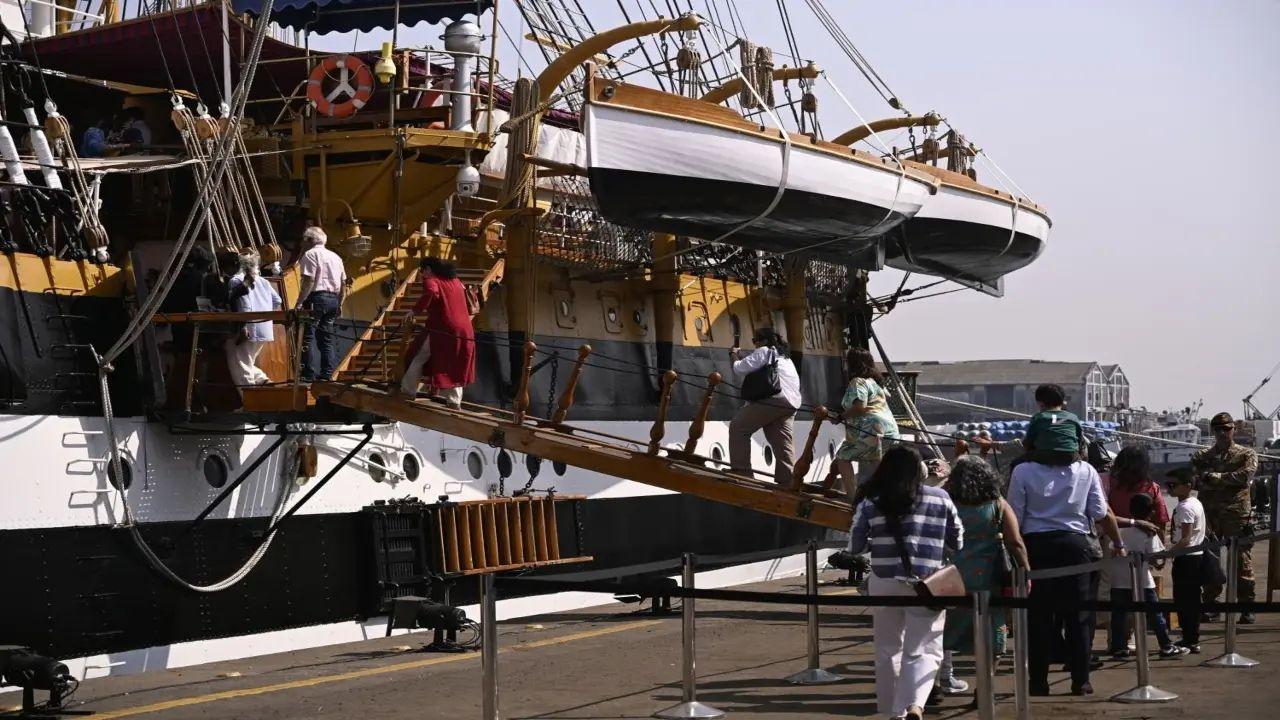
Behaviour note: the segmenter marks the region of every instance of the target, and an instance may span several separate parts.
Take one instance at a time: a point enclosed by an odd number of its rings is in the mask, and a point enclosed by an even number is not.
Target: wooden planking
[[[457,507],[454,512],[458,522],[458,534],[460,562],[459,570],[465,572],[474,569],[472,550],[472,537],[468,511],[463,507]]]
[[[521,505],[517,503],[512,503],[507,505],[508,510],[509,526],[511,534],[512,562],[521,563],[526,562],[526,553],[524,539]]]
[[[448,572],[461,572],[463,568],[461,562],[459,540],[460,530],[457,520],[456,508],[452,506],[443,506],[440,511],[442,519],[442,530],[444,537],[445,560],[442,567]]]
[[[523,529],[523,540],[525,551],[525,562],[535,562],[540,559],[537,554],[537,543],[535,535],[534,517],[531,503],[525,502],[520,504]]]
[[[479,505],[471,504],[464,507],[470,523],[472,554],[472,564],[474,568],[483,568],[488,565],[485,550],[485,538],[483,526],[482,510]]]
[[[332,383],[316,383],[312,388],[313,394],[329,398],[336,404],[481,443],[489,443],[500,437],[500,446],[522,453],[533,454],[548,460],[744,508],[845,531],[849,529],[852,513],[848,501],[803,491],[799,492],[780,487],[770,482],[720,471],[674,456],[650,456],[631,447],[607,441],[590,440],[555,428],[513,424],[502,416],[465,410],[453,410],[439,404],[405,400],[368,387],[353,387]],[[526,561],[530,554],[531,536],[525,527]]]
[[[481,506],[485,521],[486,565],[490,567],[499,566],[503,564],[500,557],[496,515],[493,502]]]
[[[560,556],[558,528],[555,505],[554,501],[550,498],[546,498],[541,502],[543,509],[545,520],[548,555],[548,560],[559,560]]]
[[[515,563],[513,556],[508,514],[511,506],[511,502],[502,502],[495,505],[495,528],[498,540],[499,554],[499,564],[508,565]]]

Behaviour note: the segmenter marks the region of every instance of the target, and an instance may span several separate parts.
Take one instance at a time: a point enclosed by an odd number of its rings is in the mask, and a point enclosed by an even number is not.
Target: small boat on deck
[[[983,185],[964,174],[914,161],[905,161],[908,166],[936,177],[940,183],[939,190],[916,215],[900,225],[885,242],[886,264],[897,269],[990,285],[1004,276],[1033,262],[1043,251],[1051,225],[1047,212],[1035,203]]]
[[[837,263],[858,262],[874,249],[881,236],[922,210],[939,184],[932,174],[835,144],[793,134],[784,172],[785,141],[782,132],[750,122],[729,108],[652,89],[594,78],[589,87],[584,122],[588,152],[588,176],[601,213],[611,222],[652,231],[712,240],[768,252],[790,252]]]

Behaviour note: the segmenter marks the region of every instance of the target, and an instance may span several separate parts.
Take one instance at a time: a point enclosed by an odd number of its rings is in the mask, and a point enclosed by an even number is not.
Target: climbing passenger
[[[416,397],[418,386],[425,381],[432,396],[438,395],[450,406],[460,409],[464,387],[475,380],[475,338],[465,289],[451,263],[435,258],[427,258],[421,261],[422,296],[410,312],[409,318],[420,316],[421,329],[406,351],[407,365],[401,381],[401,392],[410,397]]]
[[[760,328],[753,336],[754,350],[744,356],[739,348],[731,348],[730,353],[734,371],[742,380],[741,396],[746,402],[731,421],[729,429],[729,449],[731,470],[751,477],[751,436],[763,428],[766,440],[775,458],[774,480],[781,485],[790,485],[794,466],[793,451],[793,416],[801,404],[800,382],[794,363],[789,357],[787,345],[772,328]]]
[[[836,453],[836,464],[846,493],[852,498],[858,481],[869,477],[885,451],[899,436],[898,426],[887,402],[888,395],[870,350],[855,347],[849,350],[847,357],[850,381],[842,402],[843,411],[833,419],[846,425],[846,438]],[[857,462],[857,473],[855,478],[854,462]]]
[[[273,321],[268,320],[253,322],[244,322],[242,329],[226,341],[226,350],[230,374],[236,386],[261,385],[271,381],[267,374],[255,364],[264,347],[274,339]],[[270,282],[260,277],[260,259],[256,252],[250,251],[240,255],[240,269],[230,280],[228,285],[233,311],[242,313],[271,311],[281,309],[282,300]]]
[[[298,307],[310,311],[303,342],[301,379],[305,382],[330,379],[336,365],[335,322],[340,315],[347,288],[347,278],[342,258],[325,247],[328,235],[319,227],[308,227],[303,235],[304,244],[308,247],[298,263],[302,278]],[[311,349],[318,346],[319,362],[312,362]]]

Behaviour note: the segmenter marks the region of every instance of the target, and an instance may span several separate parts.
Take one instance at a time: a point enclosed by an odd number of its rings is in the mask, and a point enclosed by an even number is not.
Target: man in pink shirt
[[[308,309],[310,316],[303,342],[301,378],[305,383],[316,379],[329,380],[337,362],[334,339],[334,322],[340,315],[347,288],[347,278],[342,258],[325,247],[327,236],[320,227],[309,227],[303,234],[304,245],[308,247],[298,263],[302,279],[298,307]],[[311,349],[317,346],[319,357],[318,363],[312,360]]]

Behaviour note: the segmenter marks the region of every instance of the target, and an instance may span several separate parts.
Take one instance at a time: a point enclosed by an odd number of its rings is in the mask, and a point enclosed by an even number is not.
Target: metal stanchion
[[[666,720],[676,720],[692,718],[720,718],[726,715],[723,711],[696,701],[696,646],[695,603],[693,597],[685,597],[682,601],[682,655],[683,673],[682,702],[673,706],[655,713],[654,717]],[[683,571],[682,584],[685,589],[693,589],[695,585],[695,575],[696,559],[692,553],[684,553],[683,558]]]
[[[1024,607],[1013,608],[1012,621],[1014,640],[1014,695],[1016,716],[1017,720],[1031,720],[1031,709],[1029,689],[1029,667],[1028,663],[1029,643],[1028,609]],[[1027,570],[1020,567],[1013,567],[1013,594],[1015,598],[1025,600],[1028,596],[1028,583]]]
[[[1228,610],[1225,614],[1224,654],[1206,662],[1204,666],[1227,668],[1245,668],[1259,665],[1258,661],[1246,657],[1236,652],[1236,613]],[[1239,537],[1230,537],[1227,548],[1229,554],[1226,571],[1227,577],[1226,603],[1237,603],[1239,563]]]
[[[815,601],[807,606],[807,617],[808,663],[806,669],[787,677],[787,682],[800,685],[828,684],[841,681],[847,678],[822,669],[820,665],[819,632],[819,607]],[[816,596],[818,591],[818,579],[817,542],[810,539],[806,552],[806,593],[811,596]]]
[[[481,642],[483,677],[482,699],[484,720],[497,720],[499,716],[497,669],[497,630],[495,576],[490,573],[481,576]]]
[[[991,641],[992,625],[989,604],[990,591],[980,591],[972,594],[973,600],[973,614],[974,650],[976,675],[976,697],[978,708],[978,717],[982,720],[993,720],[995,708],[992,645]],[[956,612],[958,608],[948,611]]]
[[[1152,703],[1167,702],[1177,699],[1177,694],[1156,687],[1150,683],[1150,672],[1147,639],[1146,613],[1136,609],[1133,614],[1133,623],[1136,648],[1137,686],[1112,697],[1115,702],[1132,703]],[[1147,562],[1145,556],[1139,553],[1132,558],[1131,573],[1131,595],[1135,603],[1143,601],[1143,580],[1147,573]]]

